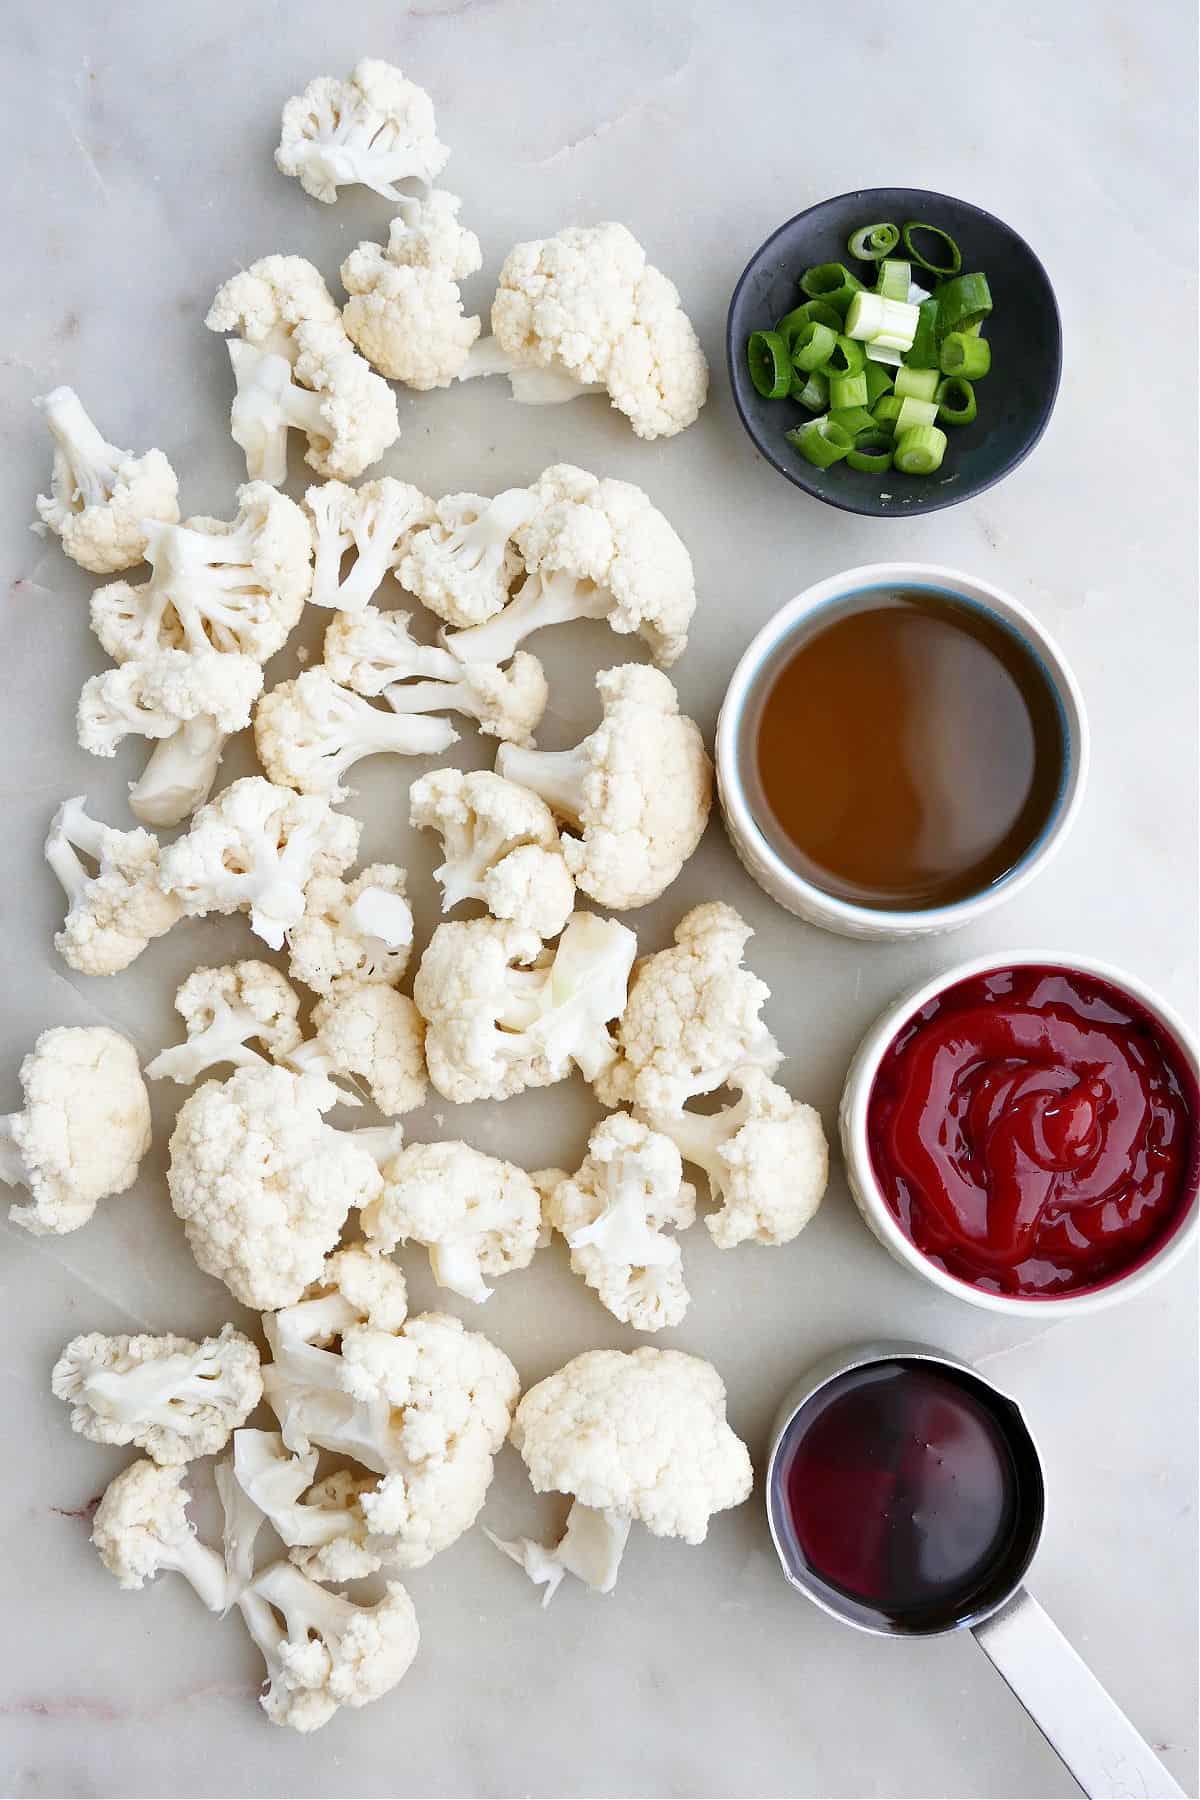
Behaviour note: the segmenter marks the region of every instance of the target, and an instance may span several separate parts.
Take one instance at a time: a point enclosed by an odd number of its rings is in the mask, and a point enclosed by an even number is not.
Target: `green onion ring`
[[[943,338],[940,351],[940,367],[943,374],[975,380],[985,376],[991,368],[991,353],[988,341],[969,332],[956,330],[950,332]]]
[[[864,369],[866,360],[865,347],[859,342],[843,334],[839,334],[834,348],[826,362],[825,368],[830,377],[846,377],[860,374]]]
[[[865,373],[843,376],[837,376],[830,373],[829,382],[831,411],[839,411],[854,408],[865,408],[868,396]]]
[[[938,368],[938,328],[939,306],[937,298],[930,298],[918,306],[918,321],[912,345],[904,359],[909,368]]]
[[[821,413],[827,409],[829,401],[829,384],[827,376],[821,370],[809,373],[806,382],[798,375],[794,377],[790,391],[790,396],[811,413]]]
[[[747,344],[747,361],[752,382],[759,395],[769,399],[782,398],[789,394],[792,381],[792,370],[785,341],[778,333],[771,331],[757,331],[751,334]]]
[[[863,285],[841,262],[811,266],[802,276],[799,284],[802,292],[810,299],[821,301],[832,307],[844,318],[854,294],[862,289]]]
[[[796,369],[805,373],[825,369],[836,348],[839,333],[826,324],[810,320],[803,324],[791,343],[791,361]]]
[[[882,473],[892,466],[893,454],[893,441],[887,433],[876,428],[872,430],[863,430],[856,435],[853,449],[848,453],[846,459],[848,466],[861,472]]]
[[[878,278],[875,291],[882,297],[907,302],[911,281],[911,266],[909,261],[891,258],[886,258],[880,262]]]
[[[921,221],[908,221],[902,227],[902,242],[910,260],[940,277],[955,276],[962,267],[962,256],[956,241],[937,226]],[[920,231],[939,240],[945,248],[950,260],[939,264],[922,253],[914,243],[914,235]]]
[[[864,371],[867,383],[868,407],[873,407],[882,396],[894,389],[894,379],[886,366],[867,359]]]
[[[853,437],[825,415],[785,433],[786,439],[814,466],[825,468],[847,456],[854,444]]]
[[[939,341],[952,332],[966,333],[985,319],[992,312],[992,298],[986,276],[978,271],[961,275],[940,285],[936,296],[938,311],[937,325]]]
[[[933,474],[941,465],[947,442],[945,434],[935,424],[912,428],[897,438],[893,454],[894,467],[905,474],[920,475]]]
[[[936,390],[935,399],[938,406],[938,420],[944,424],[959,426],[973,423],[977,415],[977,404],[973,386],[970,381],[960,376],[948,376],[940,382]]]
[[[863,261],[878,261],[890,255],[900,241],[900,231],[894,223],[886,222],[863,227],[855,231],[848,240],[848,251],[851,256]]]

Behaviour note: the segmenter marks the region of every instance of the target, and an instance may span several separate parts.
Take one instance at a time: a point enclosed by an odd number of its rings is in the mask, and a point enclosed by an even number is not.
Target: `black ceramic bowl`
[[[1001,220],[965,202],[924,190],[879,188],[848,193],[813,206],[782,225],[754,254],[734,290],[727,321],[727,356],[734,399],[746,431],[763,456],[794,485],[843,510],[880,517],[935,511],[968,499],[1000,481],[1026,457],[1044,432],[1056,400],[1062,361],[1061,323],[1047,271],[1029,245]],[[948,232],[961,248],[964,271],[980,270],[987,276],[995,309],[983,328],[992,350],[992,372],[977,385],[978,417],[972,425],[946,428],[948,443],[942,468],[929,477],[857,472],[841,461],[824,470],[811,465],[787,442],[783,433],[812,416],[791,399],[766,400],[755,391],[747,368],[746,343],[753,330],[768,328],[804,299],[798,279],[812,265],[841,260],[869,286],[872,268],[850,259],[846,242],[856,228],[883,220],[928,222]],[[931,289],[935,279],[914,265],[914,279]]]

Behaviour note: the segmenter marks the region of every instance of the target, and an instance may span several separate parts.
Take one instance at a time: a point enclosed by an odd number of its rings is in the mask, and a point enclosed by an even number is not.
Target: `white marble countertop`
[[[215,286],[237,266],[277,249],[310,255],[332,280],[347,246],[385,230],[390,208],[361,191],[325,209],[271,167],[280,103],[317,72],[343,73],[363,53],[388,57],[433,91],[453,157],[445,177],[485,242],[486,268],[467,294],[481,308],[508,245],[570,223],[622,218],[678,283],[714,365],[712,399],[681,439],[646,447],[598,400],[541,412],[514,406],[499,383],[400,399],[404,436],[382,467],[436,492],[519,483],[561,457],[644,484],[691,545],[702,597],[692,648],[677,673],[686,706],[710,731],[732,663],[755,627],[810,580],[883,555],[937,560],[997,581],[1034,609],[1060,639],[1085,688],[1096,742],[1091,792],[1069,847],[1032,889],[959,938],[895,948],[841,942],[786,918],[741,873],[716,823],[674,890],[636,920],[644,948],[659,947],[686,906],[720,893],[755,925],[751,962],[776,991],[770,1016],[790,1055],[782,1078],[832,1120],[854,1041],[901,985],[982,948],[1093,952],[1137,971],[1187,1011],[1194,999],[1194,404],[1171,344],[1187,343],[1194,311],[1192,8],[1177,0],[1133,10],[1112,0],[823,8],[750,0],[382,0],[8,4],[3,76],[8,263],[0,360],[6,756],[2,1108],[17,1104],[17,1060],[46,1024],[113,1021],[147,1053],[174,1036],[172,988],[193,964],[251,950],[240,920],[181,927],[124,976],[99,984],[65,971],[49,946],[58,894],[37,853],[52,807],[77,790],[115,814],[139,753],[99,764],[75,748],[70,717],[80,680],[104,662],[85,625],[89,580],[26,530],[49,460],[31,396],[70,381],[120,442],[163,445],[181,473],[186,511],[228,514],[241,460],[227,434],[227,357],[200,321]],[[159,1328],[202,1335],[232,1311],[225,1293],[193,1267],[161,1180],[172,1097],[158,1092],[156,1148],[136,1189],[72,1238],[41,1242],[3,1225],[9,1456],[0,1569],[8,1633],[0,1653],[0,1789],[11,1795],[1051,1796],[1077,1790],[967,1637],[902,1648],[839,1628],[786,1589],[771,1553],[760,1500],[718,1518],[702,1551],[635,1533],[615,1596],[562,1591],[550,1612],[477,1531],[409,1581],[424,1631],[420,1658],[395,1696],[304,1741],[267,1724],[254,1702],[260,1662],[236,1619],[215,1620],[170,1576],[139,1596],[120,1593],[89,1547],[80,1513],[126,1458],[74,1438],[46,1386],[53,1355],[75,1331]],[[776,1400],[807,1360],[866,1335],[913,1335],[977,1359],[1026,1403],[1046,1452],[1051,1515],[1031,1585],[1190,1793],[1196,1793],[1196,1272],[1186,1265],[1130,1306],[1034,1333],[928,1291],[887,1260],[852,1213],[839,1172],[816,1223],[789,1249],[720,1255],[700,1230],[684,1241],[694,1306],[671,1342],[713,1358],[728,1381],[731,1419],[760,1460]],[[1066,370],[1055,420],[1030,462],[981,500],[921,521],[862,521],[809,502],[756,460],[734,417],[723,366],[724,307],[743,262],[776,223],[828,193],[896,180],[959,193],[1008,219],[1045,257],[1065,316]],[[585,1347],[631,1343],[553,1251],[499,1288],[485,1322],[530,1382]],[[464,1129],[480,1145],[541,1163],[577,1157],[592,1110],[576,1085],[471,1112]],[[403,776],[384,762],[361,781],[366,853],[408,863],[423,935],[434,923],[430,849],[403,826]],[[601,627],[543,643],[554,690],[548,745],[572,742],[595,716],[587,675],[614,655]],[[501,1531],[548,1527],[560,1509],[531,1497],[517,1456],[504,1452],[485,1515]],[[418,1306],[434,1297],[419,1254],[407,1259]]]

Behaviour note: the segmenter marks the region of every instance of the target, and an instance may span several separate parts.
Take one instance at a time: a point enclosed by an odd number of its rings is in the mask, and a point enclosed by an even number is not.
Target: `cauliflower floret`
[[[640,633],[660,667],[671,666],[687,647],[687,631],[696,603],[692,562],[683,542],[641,489],[622,480],[600,479],[573,465],[559,464],[546,469],[532,487],[539,510],[514,533],[529,575],[510,604],[489,622],[447,638],[448,647],[462,659],[504,663],[526,637],[545,627],[578,618],[605,618],[616,633]]]
[[[71,1405],[71,1429],[94,1442],[115,1445],[135,1444],[159,1464],[176,1464],[219,1452],[258,1404],[263,1394],[258,1347],[229,1324],[218,1335],[198,1343],[180,1336],[86,1334],[72,1339],[55,1365],[51,1377],[52,1394]]]
[[[204,321],[208,329],[222,334],[234,332],[256,349],[283,356],[293,362],[298,352],[294,333],[299,325],[312,322],[334,325],[339,321],[339,310],[317,267],[300,256],[273,254],[259,260],[224,283],[215,296]]]
[[[395,986],[405,974],[413,941],[413,914],[405,895],[406,879],[404,870],[389,864],[372,864],[350,882],[333,875],[312,880],[305,892],[305,912],[289,934],[290,975],[321,995],[337,992],[355,984],[380,982]]]
[[[315,564],[311,603],[345,613],[357,612],[366,606],[391,570],[397,567],[406,551],[411,532],[433,517],[433,502],[411,484],[387,477],[353,488],[338,480],[308,487],[304,501],[312,522]],[[340,567],[346,554],[353,549],[354,561],[343,580]]]
[[[199,967],[182,983],[175,996],[175,1008],[187,1025],[186,1042],[164,1050],[145,1068],[150,1079],[169,1079],[182,1084],[193,1084],[201,1074],[219,1065],[262,1066],[272,1060],[282,1063],[301,1042],[298,996],[281,973],[266,962],[250,959],[220,967]],[[251,1047],[256,1040],[263,1050]]]
[[[615,1051],[608,1025],[623,1012],[636,941],[633,933],[616,922],[580,912],[572,915],[553,953],[546,951],[535,931],[488,918],[440,925],[433,934],[414,982],[414,1000],[427,1022],[426,1057],[433,1086],[448,1100],[503,1099],[528,1087],[545,1086],[566,1078],[575,1066],[591,1081],[613,1060]]]
[[[703,1169],[708,1178],[711,1198],[721,1209],[704,1220],[718,1248],[731,1248],[747,1241],[779,1246],[793,1240],[816,1212],[828,1183],[829,1151],[819,1114],[772,1081],[763,1066],[750,1065],[731,1071],[727,1081],[742,1096],[736,1104],[711,1115],[682,1111],[649,1114],[653,1128],[673,1140],[684,1160]]]
[[[254,719],[255,741],[260,762],[272,781],[296,788],[300,793],[340,802],[355,793],[341,784],[341,776],[362,758],[383,753],[411,756],[440,754],[459,738],[457,732],[443,718],[399,718],[338,685],[323,667],[306,670],[294,680],[279,684],[259,702]]]
[[[370,1476],[357,1476],[342,1468],[314,1485],[301,1499],[306,1512],[319,1515],[311,1529],[330,1533],[321,1543],[292,1547],[288,1558],[312,1579],[324,1582],[342,1582],[361,1578],[382,1568],[388,1559],[389,1541],[370,1534],[361,1502],[363,1494],[373,1492],[378,1482]]]
[[[342,314],[343,325],[360,352],[384,375],[421,391],[449,386],[464,365],[482,326],[478,316],[464,317],[459,281],[482,267],[479,239],[456,222],[462,201],[444,190],[434,190],[424,199],[403,203],[401,216],[392,221],[386,251],[374,242],[362,242],[341,265],[342,283],[351,297]]]
[[[285,935],[305,914],[305,889],[314,878],[339,875],[355,858],[361,826],[357,820],[332,812],[328,800],[318,795],[299,795],[256,776],[235,782],[196,814],[188,833],[166,849],[161,856],[161,880],[166,891],[177,895],[187,916],[249,911],[251,927],[272,949],[281,949]]]
[[[274,158],[280,173],[298,178],[306,192],[327,204],[335,201],[340,186],[360,184],[397,203],[408,197],[398,184],[408,181],[429,185],[444,168],[450,152],[437,138],[433,103],[427,92],[405,78],[398,67],[376,59],[362,59],[348,79],[319,76],[283,106],[281,139]]]
[[[674,946],[641,959],[635,968],[626,1007],[617,1030],[620,1057],[597,1082],[597,1095],[606,1106],[634,1104],[650,1116],[677,1113],[690,1098],[714,1091],[728,1081],[734,1069],[753,1063],[770,1075],[782,1059],[782,1051],[759,1014],[771,990],[742,964],[744,948],[753,931],[733,908],[722,902],[710,902],[687,912],[674,931]]]
[[[676,1536],[693,1545],[704,1542],[711,1513],[741,1504],[752,1492],[753,1472],[748,1450],[725,1421],[725,1388],[716,1370],[704,1360],[676,1351],[643,1346],[629,1353],[610,1350],[585,1352],[527,1392],[517,1410],[511,1434],[536,1492],[561,1491],[574,1497],[565,1537],[557,1549],[529,1543],[499,1544],[536,1581],[551,1581],[549,1599],[564,1571],[576,1573],[603,1592],[613,1587],[628,1521],[639,1520],[656,1536]]]
[[[413,1001],[385,983],[350,983],[322,998],[312,1010],[313,1036],[287,1058],[290,1067],[302,1073],[362,1080],[377,1108],[390,1118],[423,1105],[427,1090],[423,1045],[425,1024]]]
[[[104,1565],[125,1589],[140,1589],[163,1569],[183,1574],[207,1608],[217,1613],[224,1611],[227,1595],[225,1564],[215,1552],[197,1541],[185,1511],[191,1495],[183,1485],[185,1470],[182,1465],[164,1467],[143,1458],[119,1473],[106,1489],[93,1520],[92,1540]]]
[[[571,1268],[595,1290],[602,1304],[620,1321],[646,1333],[680,1324],[690,1301],[683,1277],[680,1247],[676,1239],[664,1235],[664,1228],[685,1229],[695,1221],[695,1190],[682,1180],[681,1156],[670,1139],[620,1111],[603,1119],[591,1133],[587,1157],[576,1174],[557,1185],[547,1198],[546,1223],[565,1238],[571,1251]]]
[[[44,847],[45,857],[69,900],[63,928],[55,934],[54,945],[68,966],[88,975],[109,975],[127,968],[152,940],[167,932],[183,914],[178,898],[164,892],[159,883],[160,848],[156,837],[142,828],[122,832],[88,816],[85,795],[65,800],[54,816]],[[96,873],[89,872],[88,863],[96,864]]]
[[[108,1027],[56,1027],[43,1032],[20,1066],[19,1077],[24,1099],[23,1111],[0,1116],[0,1182],[29,1189],[29,1202],[10,1207],[9,1220],[38,1236],[70,1232],[89,1222],[100,1199],[125,1192],[136,1180],[140,1163],[151,1143],[149,1099],[133,1044]]]
[[[50,496],[38,495],[35,503],[40,521],[31,528],[43,534],[47,529],[59,537],[66,553],[84,569],[103,575],[132,567],[144,559],[147,539],[146,521],[175,522],[179,517],[177,476],[162,451],[154,448],[139,457],[105,441],[73,389],[62,385],[34,402],[42,411],[54,441]]]
[[[401,1583],[388,1583],[384,1597],[373,1605],[358,1605],[325,1589],[287,1561],[267,1567],[244,1591],[237,1602],[249,1632],[266,1660],[268,1686],[260,1702],[271,1721],[305,1733],[321,1728],[341,1706],[360,1708],[392,1690],[408,1671],[419,1647],[419,1630],[412,1602]]]
[[[677,694],[668,677],[655,669],[630,664],[600,672],[595,681],[605,709],[602,724],[571,751],[541,752],[503,744],[497,756],[496,773],[538,793],[570,829],[561,839],[565,859],[578,887],[597,902],[616,909],[637,908],[657,898],[671,884],[698,845],[707,823],[712,797],[712,768],[697,724],[679,713]]]
[[[290,1552],[289,1559],[315,1580],[352,1580],[368,1575],[382,1567],[382,1556],[374,1547],[357,1497],[377,1485],[372,1477],[354,1477],[349,1470],[340,1470],[313,1486],[319,1455],[315,1449],[303,1456],[291,1455],[278,1432],[239,1429],[234,1435],[232,1456],[224,1482],[234,1481],[243,1513],[249,1508],[259,1517],[250,1523],[255,1536],[264,1519],[268,1520]],[[253,1578],[252,1560],[248,1557],[243,1564]]]
[[[320,1110],[330,1101],[325,1085],[274,1067],[241,1067],[227,1082],[206,1082],[182,1105],[170,1141],[168,1189],[198,1265],[225,1283],[236,1299],[259,1310],[292,1305],[319,1273],[351,1209],[363,1206],[378,1193],[382,1181],[373,1158],[347,1135],[327,1126]]]
[[[397,572],[402,585],[445,622],[465,628],[483,623],[508,603],[511,585],[524,566],[512,540],[514,533],[532,517],[538,503],[530,489],[512,488],[490,499],[470,492],[447,495],[436,503],[432,521],[415,531]]]
[[[245,453],[248,478],[277,488],[287,479],[287,433],[300,430],[309,442],[304,460],[321,475],[349,480],[361,474],[396,441],[400,430],[395,397],[386,383],[353,348],[339,320],[335,324],[306,323],[295,328],[295,366],[283,355],[260,350],[240,339],[227,340],[236,386],[231,412],[231,436]]]
[[[482,900],[493,916],[533,930],[544,940],[558,936],[574,908],[575,887],[563,857],[553,816],[540,797],[488,771],[465,772],[448,768],[429,772],[410,787],[410,822],[415,828],[436,830],[442,838],[444,860],[434,874],[442,891],[442,910],[447,913],[466,899]]]
[[[240,653],[262,664],[283,646],[300,617],[312,583],[311,544],[306,518],[296,503],[262,483],[245,483],[238,491],[238,513],[232,522],[197,516],[180,525],[158,525],[149,530],[146,555],[153,572],[150,581],[136,586],[121,580],[97,589],[91,601],[91,625],[107,653],[118,663],[141,659],[167,649]]]
[[[362,1230],[372,1246],[385,1253],[410,1240],[427,1246],[436,1283],[474,1302],[485,1302],[493,1291],[483,1279],[529,1266],[538,1245],[541,1228],[541,1202],[537,1187],[525,1172],[512,1164],[481,1153],[460,1141],[410,1145],[383,1166],[384,1189],[362,1214]]]
[[[261,666],[246,655],[205,651],[165,650],[90,677],[83,686],[77,710],[77,735],[81,747],[100,757],[112,757],[127,735],[134,733],[157,741],[139,781],[130,786],[129,807],[147,825],[176,825],[204,803],[212,787],[228,736],[248,725],[263,678]]]
[[[458,378],[501,373],[508,375],[515,399],[533,404],[551,404],[606,390],[613,406],[627,415],[637,436],[646,439],[674,435],[694,421],[707,397],[708,367],[699,342],[671,281],[646,261],[644,250],[624,225],[609,222],[591,227],[568,227],[551,238],[517,244],[504,261],[491,313],[492,337],[479,341]]]

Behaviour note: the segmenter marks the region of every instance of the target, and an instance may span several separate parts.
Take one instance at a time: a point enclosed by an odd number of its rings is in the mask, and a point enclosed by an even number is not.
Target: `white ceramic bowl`
[[[1200,1219],[1200,1199],[1194,1192],[1187,1212],[1155,1252],[1129,1272],[1092,1291],[1055,1298],[1021,1298],[987,1293],[938,1268],[908,1239],[885,1200],[874,1173],[867,1135],[868,1104],[880,1062],[904,1023],[931,999],[962,982],[997,969],[1028,966],[1057,967],[1098,978],[1133,998],[1157,1025],[1190,1069],[1194,1081],[1200,1081],[1197,1045],[1188,1027],[1172,1009],[1140,981],[1106,962],[1049,951],[994,952],[957,965],[901,995],[871,1026],[852,1058],[841,1100],[839,1122],[844,1161],[851,1194],[868,1228],[895,1260],[937,1288],[984,1310],[1026,1318],[1038,1313],[1045,1322],[1096,1311],[1143,1291],[1184,1256],[1196,1238]]]
[[[816,583],[779,610],[750,643],[734,671],[720,712],[716,740],[716,764],[719,796],[729,837],[743,865],[760,886],[788,911],[836,933],[857,938],[904,939],[944,932],[971,922],[1019,892],[1041,870],[1060,847],[1078,811],[1084,790],[1089,756],[1088,730],[1081,693],[1056,644],[1027,609],[988,583],[953,570],[921,563],[881,563],[859,567]],[[936,590],[987,610],[1024,641],[1041,665],[1057,697],[1062,718],[1066,765],[1054,811],[1042,834],[1010,872],[990,888],[948,906],[911,911],[873,909],[837,898],[804,879],[782,859],[760,828],[753,813],[742,764],[752,750],[743,729],[747,704],[762,668],[783,641],[816,610],[860,592],[883,587]]]

